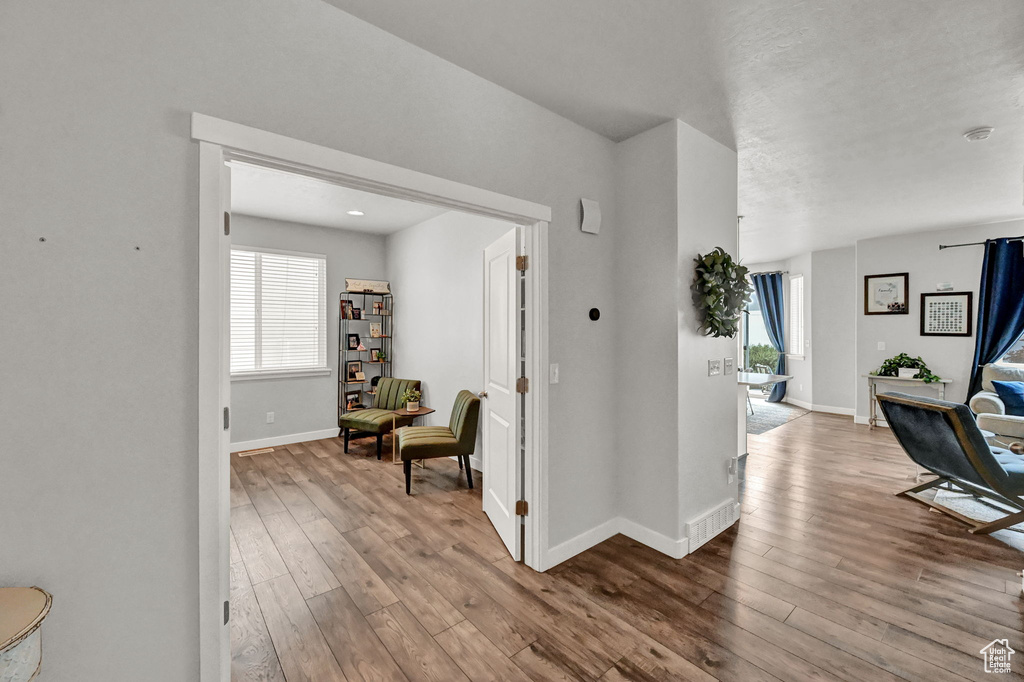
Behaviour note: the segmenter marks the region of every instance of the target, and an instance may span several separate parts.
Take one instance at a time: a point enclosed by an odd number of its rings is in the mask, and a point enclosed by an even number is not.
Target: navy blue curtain
[[[971,381],[967,396],[968,400],[982,389],[982,367],[1001,358],[1024,332],[1024,247],[1020,240],[1003,239],[986,240],[978,301],[976,342]]]
[[[779,352],[779,356],[776,369],[776,374],[785,374],[786,369],[785,342],[783,278],[781,273],[763,273],[752,275],[752,279],[768,335],[773,347]],[[771,394],[767,402],[781,402],[786,392],[786,382],[780,382],[775,385]]]

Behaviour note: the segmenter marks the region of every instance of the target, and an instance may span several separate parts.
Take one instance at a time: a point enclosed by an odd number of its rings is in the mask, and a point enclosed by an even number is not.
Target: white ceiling
[[[747,261],[783,258],[799,252],[843,245],[871,236],[1024,217],[1024,3],[1020,0],[865,0],[854,2],[782,0],[579,0],[573,2],[542,0],[327,0],[338,7],[616,141],[672,118],[680,119],[738,151],[742,253]],[[960,134],[982,124],[997,128],[988,142],[967,143]]]
[[[286,221],[386,235],[412,226],[447,212],[445,208],[387,197],[344,187],[309,177],[241,163],[232,163],[231,192],[231,211],[235,213]],[[365,216],[351,216],[346,213],[350,210],[364,211]]]

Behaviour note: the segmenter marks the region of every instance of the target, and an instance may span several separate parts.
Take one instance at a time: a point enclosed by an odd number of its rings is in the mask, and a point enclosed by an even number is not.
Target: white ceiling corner
[[[898,2],[875,0],[841,3],[824,0],[644,0],[590,0],[573,2],[477,0],[327,0],[335,6],[616,141],[672,118],[680,119],[738,152],[742,252],[747,259],[771,260],[880,235],[1024,217],[1021,170],[1024,163],[1024,2],[1017,0]],[[983,124],[996,129],[989,141],[969,143],[961,133]]]

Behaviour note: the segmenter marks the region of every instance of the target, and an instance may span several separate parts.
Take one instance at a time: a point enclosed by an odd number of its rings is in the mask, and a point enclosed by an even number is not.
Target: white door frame
[[[227,345],[228,302],[224,296],[228,262],[225,254],[222,203],[229,189],[222,171],[226,160],[235,159],[293,172],[393,197],[419,201],[516,223],[524,227],[525,254],[529,256],[525,297],[527,309],[525,339],[529,387],[525,405],[526,441],[523,482],[530,513],[524,518],[524,563],[540,571],[546,564],[543,550],[547,547],[548,413],[546,370],[548,363],[548,226],[552,215],[549,207],[198,113],[192,113],[191,135],[200,148],[199,189],[198,442],[200,682],[228,682],[230,661],[229,629],[224,622],[224,602],[228,599],[229,465],[229,443],[222,410],[229,407]]]

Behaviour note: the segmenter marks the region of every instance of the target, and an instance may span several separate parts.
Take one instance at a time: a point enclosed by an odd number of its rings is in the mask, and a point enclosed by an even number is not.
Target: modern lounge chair
[[[383,436],[394,428],[398,428],[412,423],[414,416],[396,416],[392,411],[402,407],[402,395],[409,388],[420,390],[421,381],[417,380],[399,379],[391,377],[385,377],[378,382],[372,407],[348,412],[339,417],[340,436],[344,436],[344,452],[348,453],[349,440],[354,436],[371,435],[376,436],[376,458],[381,461]]]
[[[938,478],[897,493],[912,498],[967,524],[971,533],[988,533],[1024,522],[1024,457],[1004,449],[990,446],[982,434],[970,409],[962,404],[899,393],[884,393],[877,396],[886,421],[910,459],[935,474]],[[1014,510],[998,520],[987,522],[978,521],[920,495],[922,491],[942,485],[997,502]]]
[[[459,461],[460,468],[466,469],[468,488],[473,489],[472,472],[468,456],[474,453],[479,417],[480,399],[468,390],[462,390],[456,397],[450,419],[449,427],[437,426],[407,426],[396,431],[400,457],[403,463],[407,494],[411,494],[411,463],[416,460],[456,456]]]

